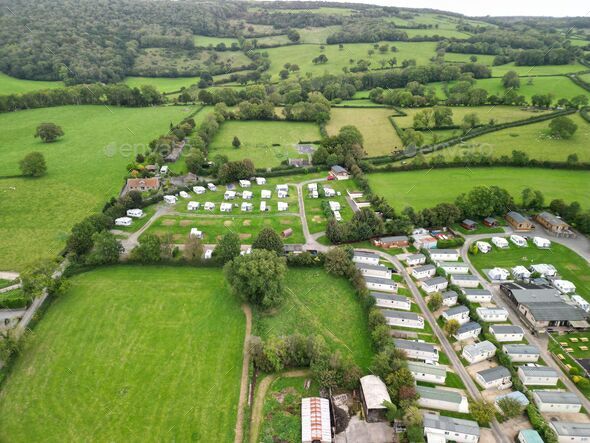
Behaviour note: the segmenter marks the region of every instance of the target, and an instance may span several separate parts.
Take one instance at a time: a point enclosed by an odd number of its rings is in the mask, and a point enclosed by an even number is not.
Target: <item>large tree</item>
[[[58,138],[64,135],[64,133],[61,127],[53,123],[41,123],[36,129],[34,136],[35,138],[39,138],[45,143],[49,143],[54,141]]]
[[[222,237],[214,251],[214,255],[218,261],[222,263],[226,263],[230,261],[236,257],[240,255],[240,248],[241,244],[239,236],[233,232],[229,232]]]
[[[275,252],[279,255],[284,252],[284,247],[283,242],[279,235],[271,228],[263,228],[259,233],[255,239],[252,245],[252,249],[264,249]]]
[[[576,131],[578,127],[576,123],[571,119],[567,117],[563,116],[562,117],[558,117],[552,120],[549,125],[549,130],[551,135],[563,139],[568,139],[572,137]]]
[[[143,263],[155,263],[161,261],[161,240],[157,235],[147,234],[140,240],[140,244],[132,252],[132,258],[133,258]]]
[[[120,255],[123,251],[123,247],[114,235],[108,231],[95,232],[92,238],[93,242],[93,248],[88,257],[88,262],[91,264],[110,264],[118,262]]]
[[[21,170],[22,175],[30,177],[40,177],[46,174],[47,170],[45,159],[42,153],[38,152],[32,152],[28,154],[20,161],[19,166]]]

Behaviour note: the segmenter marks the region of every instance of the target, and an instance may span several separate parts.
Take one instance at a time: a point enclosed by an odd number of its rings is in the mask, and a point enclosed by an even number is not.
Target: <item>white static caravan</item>
[[[416,329],[424,329],[424,318],[416,313],[412,312],[400,311],[385,309],[381,311],[385,318],[386,322],[389,326],[396,326],[409,328]]]
[[[590,312],[590,304],[584,299],[581,296],[577,295],[572,295],[571,297],[571,301],[573,302],[581,308],[586,312]]]
[[[539,248],[543,249],[550,248],[551,246],[551,241],[545,238],[535,236],[533,239],[533,243]]]
[[[508,324],[503,324],[499,325],[491,325],[489,329],[498,342],[515,342],[522,341],[524,337],[524,331],[520,326]]]
[[[453,306],[457,304],[458,300],[458,295],[455,291],[451,290],[442,293],[442,302],[443,306]]]
[[[534,366],[524,365],[518,367],[517,374],[524,385],[537,386],[556,386],[559,379],[559,374],[552,368],[546,366],[532,365]]]
[[[446,379],[446,373],[447,367],[443,365],[433,364],[428,364],[420,362],[408,361],[408,368],[414,377],[415,380],[420,381],[428,382],[438,384],[444,384]]]
[[[534,390],[532,393],[533,401],[538,407],[540,412],[551,413],[551,412],[564,413],[577,413],[581,411],[582,404],[577,395],[571,392],[556,390]]]
[[[508,311],[500,307],[493,308],[477,307],[476,311],[480,318],[484,321],[492,323],[497,322],[503,322],[507,321],[508,317]]]
[[[459,261],[459,254],[458,250],[452,249],[431,249],[428,251],[430,258],[434,261]]]
[[[324,186],[323,189],[325,198],[326,197],[332,197],[336,195],[336,191],[332,188]]]
[[[264,201],[263,200],[260,204],[260,211],[263,212],[270,210],[270,207],[268,207],[266,202]]]
[[[224,200],[231,200],[235,199],[236,195],[236,192],[234,191],[229,190],[224,193]]]
[[[497,248],[501,249],[505,249],[509,248],[509,242],[503,237],[499,237],[495,236],[497,237],[492,237],[491,241]]]
[[[137,209],[128,209],[126,212],[127,217],[136,218],[140,218],[144,216],[144,213],[142,209],[141,209],[135,208]]]
[[[241,207],[241,211],[244,212],[251,212],[253,209],[253,204],[248,202],[242,202]]]
[[[469,275],[457,274],[451,276],[451,283],[458,286],[462,288],[476,288],[479,286],[480,282],[479,278],[474,275]]]
[[[253,196],[253,193],[250,191],[243,191],[242,194],[242,198],[245,200],[251,200]]]
[[[341,206],[339,202],[334,201],[330,201],[328,202],[329,204],[330,210],[334,212],[335,211],[339,211],[341,210]]]
[[[196,228],[191,228],[189,236],[191,238],[203,239],[203,235],[202,231],[201,231]]]
[[[392,279],[392,273],[391,269],[387,268],[386,266],[380,265],[374,265],[362,263],[355,263],[356,268],[360,271],[363,276],[368,276],[381,278],[388,279]]]
[[[282,199],[287,198],[288,196],[288,191],[283,190],[279,190],[278,192],[277,190],[277,198]]]
[[[339,222],[343,220],[342,216],[341,215],[340,211],[333,211],[333,213],[335,220]]]
[[[272,195],[272,192],[269,190],[261,190],[261,198],[264,199],[270,199]]]
[[[481,241],[477,241],[476,244],[476,246],[479,251],[480,252],[485,254],[491,251],[492,247],[489,243]]]
[[[558,279],[553,281],[553,286],[563,294],[570,294],[575,292],[576,291],[576,287],[571,281]]]
[[[277,208],[279,212],[283,212],[288,210],[288,203],[284,202],[278,202],[277,204]]]
[[[114,222],[116,226],[131,226],[132,222],[132,218],[128,217],[120,217],[114,220],[116,221]]]
[[[405,352],[408,358],[428,362],[437,362],[439,358],[439,354],[437,348],[435,348],[433,344],[419,341],[400,339],[394,339],[394,341],[396,348],[401,349]]]
[[[471,289],[465,288],[467,289],[462,289],[463,294],[466,296],[467,300],[473,303],[487,303],[491,302],[492,294],[489,290],[485,289]]]
[[[559,443],[577,443],[590,441],[590,423],[567,422],[563,421],[556,421],[550,420],[549,425],[554,432],[556,433]]]
[[[496,281],[504,281],[508,279],[510,275],[510,273],[507,269],[498,267],[493,267],[495,268],[490,269],[488,273],[488,276],[491,280]]]
[[[233,205],[230,203],[221,203],[220,207],[220,211],[223,212],[230,212],[232,211]]]
[[[256,181],[257,185],[265,185],[266,183],[266,178],[262,177],[256,177]]]
[[[466,323],[470,321],[469,310],[466,306],[461,305],[448,309],[447,311],[443,312],[442,316],[447,322],[451,320],[455,320],[461,325]]]
[[[448,281],[443,277],[435,277],[422,281],[421,287],[425,292],[430,293],[442,291],[448,287]]]
[[[288,188],[289,188],[287,184],[277,184],[275,188],[276,191],[279,192],[283,191],[284,192],[288,192]]]
[[[250,188],[251,186],[251,182],[248,180],[239,180],[239,184],[241,188]]]
[[[528,363],[537,362],[540,357],[540,351],[536,346],[528,344],[503,344],[503,350],[508,356],[512,362],[526,362]]]
[[[189,211],[193,211],[198,210],[199,206],[200,208],[200,203],[195,201],[189,201],[187,205],[187,210]]]
[[[477,372],[475,376],[476,382],[485,389],[495,388],[499,390],[507,389],[512,386],[511,375],[510,371],[503,366],[497,366]]]
[[[379,255],[371,252],[367,252],[355,250],[353,254],[353,262],[358,263],[363,263],[375,265],[378,265],[380,259]]]
[[[185,191],[180,191],[179,194],[182,198],[187,199],[189,199],[190,198],[190,194],[189,194]]]
[[[532,272],[536,272],[540,274],[540,276],[544,278],[549,277],[554,277],[557,275],[557,271],[555,267],[554,266],[550,264],[546,264],[542,263],[543,264],[534,264],[529,267]]]
[[[208,183],[207,186],[209,190],[214,192],[214,191],[218,190],[217,189],[216,185],[212,183]]]
[[[519,247],[523,247],[527,246],[527,239],[519,235],[513,234],[509,237],[512,243]]]
[[[407,297],[401,295],[371,291],[370,294],[375,300],[375,306],[382,308],[399,309],[407,311],[411,311],[411,299]]]
[[[193,192],[198,195],[204,194],[206,192],[206,188],[202,186],[194,186],[193,188]]]
[[[469,274],[470,270],[469,271],[469,266],[467,263],[459,262],[438,262],[436,266],[440,268],[448,275],[454,275]]]
[[[481,326],[478,322],[471,321],[462,325],[461,325],[457,332],[453,336],[456,340],[460,341],[478,337],[481,332]]]
[[[169,171],[169,167],[167,165],[163,165],[160,169],[160,174],[165,175],[166,173],[167,175]]]
[[[479,425],[475,421],[443,416],[436,414],[425,414],[423,424],[425,437],[427,442],[440,443],[445,443],[449,441],[453,441],[459,443],[476,443],[479,441],[480,431]]]
[[[426,261],[426,257],[424,254],[418,253],[420,254],[412,254],[407,256],[405,260],[407,265],[410,266],[423,265]]]
[[[213,211],[215,208],[215,204],[212,202],[205,202],[204,206],[204,210],[209,211]]]
[[[440,388],[435,388],[423,386],[416,386],[416,390],[419,395],[418,405],[424,408],[428,408],[467,413],[469,412],[469,406],[467,397],[463,394],[459,392]]]
[[[419,279],[423,279],[433,277],[436,273],[436,267],[433,265],[429,264],[427,265],[419,266],[412,269],[411,274],[414,278]]]
[[[176,204],[178,198],[176,196],[172,195],[165,195],[163,198],[165,202],[166,203],[171,205]]]
[[[496,353],[496,348],[494,344],[486,340],[481,342],[468,345],[464,347],[462,353],[462,357],[466,359],[470,364],[474,364],[494,357]]]
[[[376,291],[392,293],[397,292],[397,283],[390,279],[367,276],[363,275],[367,289]]]
[[[511,268],[511,272],[514,279],[521,280],[525,280],[531,277],[531,272],[525,267],[521,265],[514,266],[516,267]]]

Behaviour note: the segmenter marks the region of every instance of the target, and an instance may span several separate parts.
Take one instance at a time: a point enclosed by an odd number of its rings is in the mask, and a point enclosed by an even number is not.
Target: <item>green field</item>
[[[547,75],[555,75],[585,71],[589,68],[577,62],[565,65],[550,65],[528,66],[515,66],[514,63],[510,63],[492,68],[492,75],[499,78],[509,71],[515,71],[522,76]]]
[[[12,77],[0,72],[0,95],[3,95],[28,92],[47,89],[52,89],[64,87],[63,82],[57,81],[39,81],[19,79],[14,77]]]
[[[279,165],[282,161],[291,158],[301,157],[294,146],[302,141],[315,141],[321,138],[318,126],[314,123],[302,122],[272,121],[229,121],[223,123],[211,144],[210,156],[214,156],[218,154],[225,155],[232,161],[247,158],[252,160],[257,168],[265,168]],[[232,143],[234,136],[238,137],[242,146],[238,149],[233,148]]]
[[[319,27],[314,27],[298,28],[297,30],[301,35],[300,42],[308,44],[325,44],[328,37],[333,34],[337,32],[341,31],[342,28],[339,24],[334,26],[329,26],[321,28]]]
[[[331,118],[326,127],[327,131],[331,135],[337,134],[340,128],[347,125],[354,125],[359,129],[363,136],[364,141],[363,144],[365,150],[369,156],[374,156],[387,154],[403,148],[403,144],[389,120],[389,116],[395,114],[395,110],[391,109],[381,108],[353,109],[355,108],[333,108],[331,111]]]
[[[361,307],[361,303],[349,282],[345,279],[332,276],[320,269],[300,269],[290,269],[285,282],[286,290],[284,303],[276,312],[268,313],[254,312],[255,323],[254,334],[264,337],[285,335],[296,333],[322,335],[331,348],[340,350],[343,355],[350,356],[365,370],[370,363],[373,353],[368,331],[366,316]]]
[[[586,209],[590,207],[590,196],[587,191],[590,178],[590,172],[579,171],[521,168],[493,168],[455,168],[386,173],[372,173],[367,175],[373,192],[385,198],[395,208],[400,210],[409,205],[417,209],[431,207],[442,202],[454,202],[458,195],[480,185],[488,186],[495,185],[506,189],[514,196],[516,201],[520,201],[522,190],[528,187],[542,191],[547,203],[556,198],[563,198],[566,202],[577,201]]]
[[[239,43],[237,38],[214,37],[199,35],[194,35],[194,41],[195,45],[199,47],[204,47],[215,46],[223,42],[228,48],[234,43]]]
[[[307,186],[304,186],[302,190],[304,197],[304,201],[307,223],[311,233],[324,232],[327,225],[327,220],[324,212],[322,208],[322,201],[335,201],[341,204],[341,208],[340,213],[344,221],[352,219],[353,211],[346,199],[347,189],[352,191],[358,189],[354,180],[344,180],[342,181],[334,181],[318,183],[319,199],[307,198],[308,192]],[[321,190],[324,185],[332,188],[342,195],[328,198],[324,197],[323,191]]]
[[[54,303],[28,340],[0,394],[0,440],[16,442],[38,441],[233,441],[240,382],[245,321],[239,302],[226,288],[221,270],[169,267],[143,267],[121,266],[101,269],[71,278],[71,289]]]
[[[72,225],[91,213],[101,209],[109,196],[117,195],[123,184],[126,166],[135,155],[134,151],[144,152],[147,148],[146,144],[158,135],[166,132],[171,122],[178,122],[191,111],[184,107],[121,108],[109,106],[65,106],[0,114],[0,176],[19,174],[18,161],[31,151],[41,151],[47,160],[48,174],[40,179],[0,178],[1,201],[0,222],[0,270],[20,270],[25,264],[42,257],[54,257],[63,246],[67,234]],[[48,121],[53,122],[64,128],[65,136],[57,142],[45,144],[33,137],[37,124]]]
[[[182,88],[188,88],[193,85],[198,84],[200,79],[199,77],[178,77],[174,78],[164,77],[127,77],[124,82],[126,84],[131,87],[139,87],[143,85],[151,85],[161,92],[166,93],[180,90]]]

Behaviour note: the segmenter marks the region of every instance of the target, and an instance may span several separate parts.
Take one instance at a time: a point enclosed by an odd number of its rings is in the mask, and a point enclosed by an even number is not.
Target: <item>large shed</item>
[[[302,425],[302,443],[332,443],[330,412],[329,400],[324,398],[315,397],[309,398],[302,398],[301,411]]]
[[[360,378],[362,403],[365,416],[367,422],[375,422],[384,420],[387,409],[383,403],[386,401],[391,403],[391,399],[384,382],[378,376],[372,375],[368,375]]]

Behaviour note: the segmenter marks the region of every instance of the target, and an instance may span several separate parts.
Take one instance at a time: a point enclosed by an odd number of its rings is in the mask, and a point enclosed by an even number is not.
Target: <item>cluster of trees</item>
[[[436,106],[432,109],[425,109],[415,114],[413,120],[413,125],[414,129],[426,129],[433,128],[438,129],[453,126],[453,112],[451,108]]]
[[[351,172],[354,173],[353,169],[357,168],[356,163],[362,159],[365,155],[363,147],[363,136],[355,126],[347,125],[342,127],[337,135],[323,138],[318,149],[313,154],[312,160],[313,164],[327,165],[330,166],[337,164],[344,165],[351,168]]]
[[[331,106],[329,100],[323,96],[320,92],[310,92],[307,101],[302,101],[292,104],[287,104],[282,111],[287,120],[298,121],[314,121],[319,124],[327,123],[330,118],[330,114]]]
[[[584,213],[580,205],[576,200],[567,205],[562,199],[555,199],[550,202],[549,209],[554,213],[559,215],[567,222],[573,225],[583,234],[590,234],[590,211],[586,210]]]
[[[374,237],[384,232],[384,224],[382,218],[376,214],[371,208],[363,208],[359,211],[355,212],[351,220],[346,222],[339,222],[332,216],[329,217],[326,230],[326,236],[332,243],[336,244],[359,241]]]
[[[71,260],[77,264],[81,264],[98,265],[116,263],[123,249],[121,243],[109,231],[113,226],[113,217],[103,213],[97,213],[86,218],[73,226],[66,243],[66,250]],[[141,196],[134,195],[117,203],[129,208],[138,206],[134,206],[137,199],[141,200]]]
[[[421,107],[435,105],[438,101],[434,88],[425,86],[415,81],[411,81],[404,88],[396,89],[385,89],[378,87],[371,90],[369,97],[373,102],[392,106],[409,107]]]

